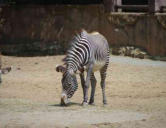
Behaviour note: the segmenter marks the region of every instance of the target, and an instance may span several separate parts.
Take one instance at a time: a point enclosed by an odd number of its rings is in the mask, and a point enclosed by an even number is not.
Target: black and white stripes
[[[88,98],[87,94],[88,90],[89,82],[91,79],[92,87],[93,91],[92,89],[91,97],[90,101],[94,101],[93,97],[94,97],[95,90],[95,86],[96,82],[92,82],[92,80],[96,80],[94,74],[95,71],[100,71],[101,77],[101,84],[103,95],[103,101],[104,105],[106,103],[105,92],[105,84],[106,72],[109,62],[109,47],[107,41],[101,34],[97,33],[93,33],[89,34],[84,29],[80,34],[76,35],[72,41],[71,40],[71,45],[67,53],[65,60],[66,70],[64,71],[62,80],[63,94],[65,93],[67,96],[67,98],[71,98],[76,90],[77,90],[78,86],[76,78],[76,75],[75,75],[77,71],[85,68],[86,72],[87,70],[87,76],[85,81],[84,78],[81,78],[85,75],[80,75],[81,79],[82,87],[83,87],[84,101],[82,102],[86,103]],[[93,76],[93,78],[89,77]]]
[[[67,55],[65,60],[66,66],[67,64],[67,69],[65,73],[63,75],[62,81],[63,89],[66,93],[68,98],[71,98],[76,90],[77,90],[78,86],[76,76],[72,74],[74,73],[88,63],[88,61],[91,55],[90,50],[91,47],[90,46],[86,37],[82,34],[79,35],[75,36],[71,43],[70,49],[68,50]],[[73,71],[73,73],[70,72]]]
[[[91,46],[87,39],[87,38],[82,32],[82,34],[75,36],[71,43],[71,46],[69,50],[68,50],[66,62],[66,63],[71,66],[68,67],[73,68],[74,71],[77,71],[79,67],[80,69],[82,66],[87,64],[91,55],[90,49],[91,51]]]
[[[67,98],[71,98],[76,90],[77,90],[78,86],[78,85],[77,81],[76,76],[73,76],[67,72],[66,71],[63,75],[62,81],[63,93],[66,93],[67,97]]]

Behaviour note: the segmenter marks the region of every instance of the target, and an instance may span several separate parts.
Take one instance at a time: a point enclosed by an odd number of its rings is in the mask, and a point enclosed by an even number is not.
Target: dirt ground
[[[0,128],[52,128],[166,128],[166,62],[147,60],[135,59],[127,57],[111,56],[106,83],[106,92],[108,103],[107,107],[102,105],[102,95],[100,85],[99,86],[100,80],[99,73],[96,71],[96,76],[98,81],[95,96],[95,105],[91,106],[89,105],[85,107],[81,106],[82,98],[82,89],[79,80],[79,87],[77,91],[71,99],[70,105],[66,107],[62,107],[59,105],[60,101],[61,87],[61,73],[57,73],[55,70],[56,64],[62,64],[61,59],[65,56],[33,57],[14,57],[2,56],[3,66],[12,66],[12,72],[2,76],[3,82],[0,86]]]

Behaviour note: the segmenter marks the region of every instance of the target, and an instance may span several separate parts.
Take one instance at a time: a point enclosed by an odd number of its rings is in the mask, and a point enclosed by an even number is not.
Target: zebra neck
[[[80,69],[85,65],[87,64],[91,55],[90,50],[91,47],[89,42],[87,38],[86,32],[83,31],[81,34],[82,35],[77,35],[74,39],[71,44],[71,48],[68,51],[67,57],[66,58],[66,62],[69,68],[70,70],[70,68],[73,69],[74,73],[75,72],[79,69]]]
[[[70,58],[69,60],[68,58],[67,65],[67,71],[76,73],[77,71],[83,67],[83,62],[81,62],[75,58],[73,59],[74,58]]]
[[[73,65],[69,64],[67,67],[67,72],[72,75],[76,73],[78,69],[79,68],[75,65]]]

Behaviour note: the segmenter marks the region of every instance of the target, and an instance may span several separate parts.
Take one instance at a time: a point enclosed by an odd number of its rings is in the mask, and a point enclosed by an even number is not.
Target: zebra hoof
[[[87,102],[83,102],[82,105],[84,107],[88,105],[88,103]]]
[[[95,103],[93,102],[89,102],[89,105],[95,105]]]

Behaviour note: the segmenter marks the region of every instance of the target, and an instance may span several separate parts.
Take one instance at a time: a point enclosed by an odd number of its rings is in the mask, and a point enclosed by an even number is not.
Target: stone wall
[[[99,20],[99,6],[61,6],[37,6],[29,5],[27,6],[16,6],[4,7],[0,9],[0,49],[3,53],[13,55],[13,54],[26,55],[59,54],[63,53],[66,49],[68,41],[72,38],[75,30],[81,27],[86,28],[89,30],[98,30]]]
[[[69,40],[72,38],[76,30],[80,28],[85,28],[88,32],[94,31],[98,31],[104,35],[108,40],[111,47],[124,46],[135,46],[143,49],[147,51],[150,55],[157,56],[166,56],[166,39],[165,41],[166,33],[166,15],[162,14],[157,14],[154,16],[149,16],[145,14],[136,14],[116,13],[112,14],[104,13],[103,5],[87,5],[79,6],[75,5],[71,6],[63,5],[49,5],[45,6],[23,5],[18,5],[16,6],[0,7],[0,50],[3,54],[27,56],[28,55],[48,55],[61,54],[65,52],[67,48]]]
[[[112,46],[133,46],[138,47],[148,52],[149,55],[156,56],[166,56],[166,38],[165,40],[166,34],[166,14],[161,14],[149,15],[142,13],[136,13],[138,14],[130,13],[115,13],[113,14],[107,14],[104,16],[106,21],[102,20],[101,24],[100,25],[100,32],[107,37],[107,38]]]

